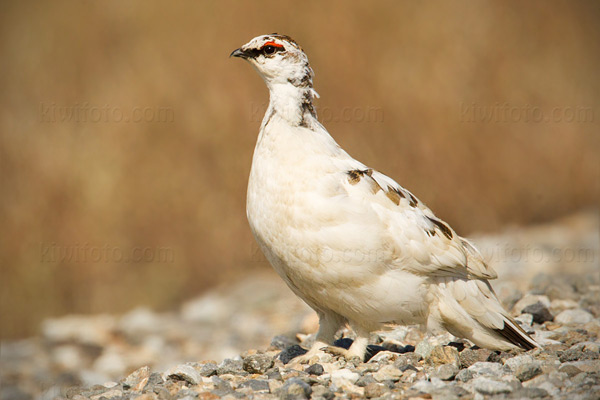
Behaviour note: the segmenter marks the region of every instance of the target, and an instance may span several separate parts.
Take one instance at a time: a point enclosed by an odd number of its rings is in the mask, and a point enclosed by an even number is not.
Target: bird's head
[[[284,84],[291,84],[300,88],[312,87],[312,80],[313,72],[309,64],[308,58],[304,52],[296,42],[288,36],[276,34],[272,34],[259,36],[254,38],[240,48],[233,51],[230,56],[243,58],[248,61],[259,73],[270,88],[275,85]]]

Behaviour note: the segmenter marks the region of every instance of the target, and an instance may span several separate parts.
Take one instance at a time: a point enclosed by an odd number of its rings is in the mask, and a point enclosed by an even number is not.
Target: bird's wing
[[[342,184],[350,201],[361,203],[372,208],[380,221],[386,227],[388,236],[393,239],[395,256],[393,266],[423,276],[440,276],[491,279],[498,277],[495,271],[485,263],[483,257],[471,243],[458,235],[444,222],[435,216],[432,211],[417,199],[413,194],[385,175],[358,163],[345,171]]]

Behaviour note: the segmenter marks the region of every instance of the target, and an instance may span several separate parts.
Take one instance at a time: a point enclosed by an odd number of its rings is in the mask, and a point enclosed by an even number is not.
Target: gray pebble
[[[579,368],[572,364],[562,364],[558,369],[559,372],[565,373],[570,377],[576,376],[577,375],[582,372]]]
[[[200,370],[200,374],[205,377],[210,377],[216,374],[217,374],[217,372],[218,366],[214,363],[206,363],[201,365]]]
[[[471,380],[475,375],[471,370],[467,369],[463,369],[458,372],[458,373],[455,378],[456,381],[465,382],[467,382]]]
[[[267,370],[273,366],[273,360],[270,356],[263,354],[255,354],[244,358],[243,363],[243,369],[249,373],[258,374],[264,374]]]
[[[478,392],[485,395],[493,395],[512,392],[513,389],[508,383],[494,380],[484,377],[476,377],[472,382],[473,388]]]
[[[500,363],[486,362],[477,362],[468,368],[475,376],[492,377],[499,377],[503,375],[503,367]]]
[[[330,400],[334,398],[335,394],[328,388],[322,385],[314,385],[312,388],[312,392],[311,399],[315,400],[318,399]]]
[[[267,380],[263,380],[251,379],[241,383],[238,387],[241,388],[250,388],[254,391],[261,392],[268,392],[269,390],[269,383]]]
[[[542,372],[541,363],[537,361],[529,363],[520,365],[516,368],[515,372],[515,376],[521,381],[527,381],[541,374]]]
[[[225,396],[225,395],[233,393],[233,391],[232,387],[230,383],[222,379],[217,376],[213,376],[211,379],[215,387],[212,393],[218,396]]]
[[[295,400],[306,399],[310,398],[312,391],[311,387],[305,382],[300,379],[296,378],[291,378],[285,382],[279,392],[280,398],[286,400]]]
[[[306,368],[305,372],[312,375],[320,376],[324,373],[324,369],[323,366],[317,363],[316,363],[312,365],[311,365],[307,368]]]
[[[377,382],[373,376],[372,374],[368,373],[363,375],[356,381],[355,385],[361,387],[365,387],[368,385],[372,383],[376,383]]]
[[[540,302],[535,303],[527,306],[521,312],[531,314],[533,318],[533,322],[541,324],[547,321],[552,321],[554,318],[550,312],[547,307]]]
[[[216,373],[219,375],[227,374],[238,375],[245,375],[249,374],[244,370],[244,364],[242,360],[226,359],[218,366]]]
[[[281,350],[283,350],[288,347],[298,344],[297,340],[291,338],[287,336],[282,335],[278,335],[273,338],[270,344],[271,347]]]
[[[445,364],[437,367],[432,375],[432,376],[442,380],[447,381],[452,380],[456,376],[459,371],[458,367],[453,364]]]

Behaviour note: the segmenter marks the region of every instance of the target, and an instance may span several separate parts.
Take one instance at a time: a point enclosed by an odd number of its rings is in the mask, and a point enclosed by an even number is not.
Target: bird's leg
[[[327,348],[333,341],[337,332],[345,322],[344,318],[336,314],[317,312],[319,319],[319,328],[314,342],[309,351],[303,355],[293,359],[292,363],[296,364],[303,363],[307,363],[316,356],[323,355],[324,353],[323,348]]]
[[[331,354],[342,356],[348,360],[358,358],[361,362],[364,361],[365,356],[367,348],[369,337],[370,332],[368,330],[358,327],[351,323],[352,330],[353,329],[357,336],[350,347],[351,348],[346,349],[341,347],[333,346],[328,346],[323,350]]]

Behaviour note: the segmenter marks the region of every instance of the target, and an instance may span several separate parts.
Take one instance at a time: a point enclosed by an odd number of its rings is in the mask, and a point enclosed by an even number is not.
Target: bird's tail
[[[428,318],[428,328],[443,328],[456,336],[468,339],[478,346],[496,350],[508,350],[514,348],[520,348],[528,350],[541,346],[524,331],[501,305],[488,281],[483,279],[470,279],[440,278],[433,294],[435,298]]]

